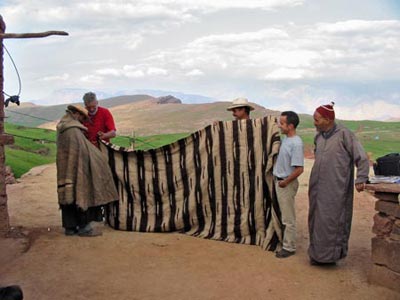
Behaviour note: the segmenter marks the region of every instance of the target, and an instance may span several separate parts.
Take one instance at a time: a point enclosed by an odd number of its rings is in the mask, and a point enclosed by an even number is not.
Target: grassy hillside
[[[36,166],[55,162],[56,152],[56,132],[52,130],[36,128],[30,128],[8,123],[5,123],[5,131],[9,134],[14,135],[15,143],[12,145],[6,146],[6,165],[11,166],[15,176],[18,178],[32,168]],[[152,148],[156,148],[173,142],[183,137],[187,136],[187,134],[165,134],[167,135],[139,137],[135,141],[135,148],[144,150]],[[125,147],[130,147],[130,138],[123,136],[119,136],[112,140],[114,144]]]
[[[139,103],[128,105],[115,106],[111,110],[114,116],[118,131],[123,132],[129,132],[134,131],[135,134],[142,136],[161,134],[194,132],[212,123],[217,120],[233,120],[232,113],[226,109],[230,103],[224,102],[213,102],[215,103],[193,104],[162,104],[146,103],[146,105]],[[259,118],[269,114],[277,114],[277,112],[269,110],[255,104],[256,109],[250,113],[252,118]]]
[[[5,125],[5,131],[10,134],[14,135],[15,144],[6,146],[5,153],[6,151],[6,164],[10,165],[16,177],[19,177],[28,171],[34,166],[55,162],[56,147],[55,142],[55,132],[50,130],[46,130],[34,128],[27,128],[7,123]],[[30,138],[23,138],[28,137]]]

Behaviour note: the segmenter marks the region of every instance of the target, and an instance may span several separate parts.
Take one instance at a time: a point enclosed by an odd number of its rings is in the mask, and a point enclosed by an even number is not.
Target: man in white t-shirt
[[[274,166],[273,175],[274,175],[277,198],[280,208],[283,227],[283,242],[282,249],[276,253],[276,257],[281,258],[286,258],[295,254],[296,248],[296,225],[295,202],[295,197],[299,186],[297,178],[303,173],[304,167],[304,156],[303,143],[300,137],[296,133],[296,129],[299,123],[299,117],[294,111],[286,111],[281,113],[278,125],[282,134],[287,136],[282,140],[277,160]]]

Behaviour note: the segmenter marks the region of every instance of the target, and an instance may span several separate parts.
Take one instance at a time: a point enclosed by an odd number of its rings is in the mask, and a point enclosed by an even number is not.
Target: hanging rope
[[[9,102],[16,103],[19,107],[20,103],[19,98],[21,92],[22,86],[20,75],[15,63],[10,53],[4,44],[3,43],[3,47],[8,55],[13,65],[17,75],[19,84],[19,88],[18,95],[14,95],[12,96],[3,91],[3,94],[9,97],[9,98],[5,100],[5,107],[8,107]]]
[[[42,138],[34,138],[20,135],[12,134],[8,133],[8,134],[13,136],[16,137],[28,139],[35,141],[44,141],[50,143],[56,143],[56,141],[52,140],[50,140]]]
[[[59,120],[51,120],[44,118],[31,115],[24,113],[19,112],[8,109],[7,108],[7,112],[11,112],[13,113],[22,115],[37,119],[42,120],[49,122],[54,122]]]

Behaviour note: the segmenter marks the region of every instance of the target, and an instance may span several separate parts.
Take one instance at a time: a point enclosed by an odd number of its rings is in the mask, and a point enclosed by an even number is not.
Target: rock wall
[[[373,264],[369,277],[370,283],[381,285],[400,292],[400,197],[400,184],[370,184],[366,188],[374,191],[374,195],[378,200],[375,205],[375,209],[377,212],[374,217],[374,224],[372,230],[376,236],[372,238],[371,252],[371,256]]]

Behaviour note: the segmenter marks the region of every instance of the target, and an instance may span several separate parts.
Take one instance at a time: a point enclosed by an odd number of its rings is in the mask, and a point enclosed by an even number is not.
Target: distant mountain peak
[[[167,104],[174,103],[181,104],[182,102],[181,100],[171,95],[166,95],[168,96],[162,96],[157,98],[157,104]]]

